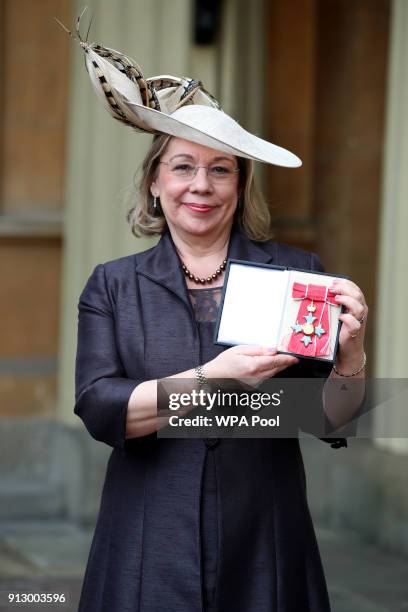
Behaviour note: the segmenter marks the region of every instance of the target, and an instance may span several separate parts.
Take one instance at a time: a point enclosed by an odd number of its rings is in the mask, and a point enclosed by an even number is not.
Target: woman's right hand
[[[207,378],[224,379],[234,379],[252,386],[257,386],[265,380],[275,376],[288,367],[294,365],[299,362],[299,359],[293,356],[285,354],[278,354],[276,348],[267,348],[258,346],[238,345],[224,351],[214,359],[203,366],[204,373]]]

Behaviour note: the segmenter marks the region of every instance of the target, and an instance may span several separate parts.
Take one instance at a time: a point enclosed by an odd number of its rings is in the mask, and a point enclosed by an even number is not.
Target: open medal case
[[[343,310],[329,290],[333,279],[340,276],[286,267],[255,263],[230,259],[228,263],[215,333],[215,343],[228,346],[243,344],[277,347],[278,352],[290,354],[303,358],[334,362],[336,354],[341,323],[339,316]]]

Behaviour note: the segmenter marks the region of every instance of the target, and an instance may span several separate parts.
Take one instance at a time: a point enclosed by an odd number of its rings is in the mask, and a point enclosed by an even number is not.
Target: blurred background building
[[[319,253],[327,271],[351,277],[364,290],[369,307],[367,351],[370,376],[407,378],[405,309],[407,301],[408,223],[408,1],[400,0],[89,0],[82,30],[85,34],[90,13],[95,15],[89,39],[126,53],[140,64],[146,76],[161,74],[187,75],[199,79],[246,128],[296,152],[304,161],[302,169],[259,168],[260,179],[275,216],[275,238]],[[54,21],[54,15],[71,28],[84,5],[74,0],[0,0],[0,110],[0,530],[32,522],[56,521],[83,527],[94,523],[108,449],[90,439],[72,410],[78,296],[95,264],[150,247],[152,241],[132,237],[125,218],[133,177],[151,139],[113,122],[97,100],[86,75],[82,51]],[[392,436],[384,436],[374,413],[370,422],[373,438],[352,440],[348,450],[334,451],[315,440],[304,441],[311,504],[314,515],[322,524],[351,527],[385,548],[408,555],[408,414],[402,401],[400,413],[390,414]]]

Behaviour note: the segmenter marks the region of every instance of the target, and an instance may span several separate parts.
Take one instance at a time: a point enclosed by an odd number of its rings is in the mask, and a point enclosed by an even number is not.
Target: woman
[[[166,376],[191,381],[191,389],[198,388],[210,378],[263,381],[274,376],[363,376],[365,359],[363,345],[367,308],[362,291],[351,281],[337,280],[332,287],[345,308],[335,368],[303,364],[295,357],[278,353],[272,348],[238,346],[226,349],[213,343],[214,322],[224,277],[223,264],[227,257],[321,271],[317,256],[268,240],[270,214],[254,188],[252,161],[239,126],[218,110],[202,106],[202,97],[175,120],[162,111],[140,108],[142,104],[127,105],[142,124],[164,133],[156,137],[144,161],[139,202],[129,217],[135,234],[162,234],[157,247],[96,267],[80,297],[79,312],[76,411],[95,438],[112,446],[98,519],[82,591],[80,609],[84,611],[153,612],[167,611],[272,612],[328,612],[330,608],[319,554],[307,504],[303,464],[298,439],[161,439],[155,433],[162,424],[157,417],[157,380]],[[345,422],[340,401],[332,398],[325,407],[328,418],[338,426]],[[258,140],[247,140],[255,158],[262,158]],[[188,117],[193,115],[206,120],[204,137],[199,121],[192,125]],[[113,85],[100,80],[101,62],[95,75],[111,95]],[[275,147],[276,163],[289,159]],[[358,408],[359,398],[346,407],[350,414]],[[203,287],[199,278],[213,279]],[[243,157],[233,152],[244,146]],[[218,142],[217,148],[206,145]]]

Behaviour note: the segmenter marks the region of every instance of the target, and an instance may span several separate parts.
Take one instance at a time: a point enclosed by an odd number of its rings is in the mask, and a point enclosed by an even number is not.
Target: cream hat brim
[[[194,142],[229,154],[279,166],[295,168],[301,166],[302,162],[296,155],[285,149],[260,138],[248,132],[226,113],[213,107],[195,104],[187,105],[181,107],[169,115],[138,104],[126,103],[130,111],[137,116],[138,120],[156,132],[167,134]]]

